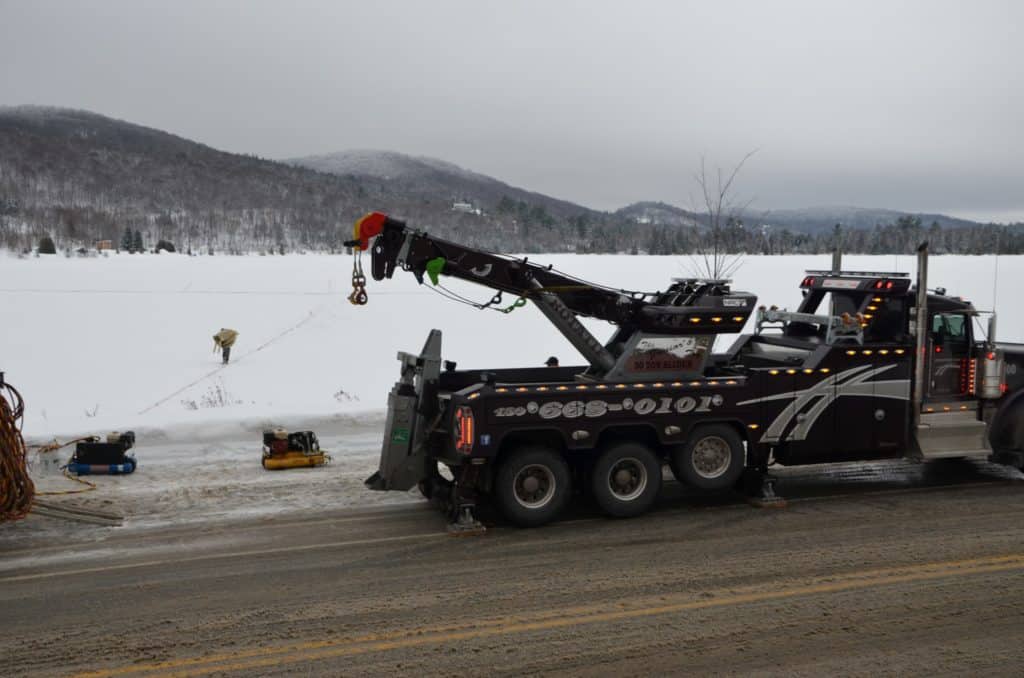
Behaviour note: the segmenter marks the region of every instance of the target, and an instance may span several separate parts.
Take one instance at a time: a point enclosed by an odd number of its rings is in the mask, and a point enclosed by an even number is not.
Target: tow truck
[[[928,243],[919,247],[916,285],[905,272],[841,271],[841,254],[834,255],[832,270],[807,271],[799,286],[804,297],[795,312],[757,305],[756,295],[732,289],[730,280],[674,279],[665,291],[646,293],[603,287],[521,258],[497,254],[436,238],[376,211],[357,221],[354,232],[353,304],[368,302],[360,253],[370,251],[372,278],[381,281],[404,269],[422,284],[437,284],[442,275],[485,286],[496,293],[483,307],[501,308],[513,294],[511,308],[532,302],[588,362],[580,366],[459,370],[454,362],[442,360],[442,332],[431,330],[420,353],[399,352],[400,376],[390,393],[379,470],[365,481],[372,491],[407,491],[415,487],[449,511],[452,531],[483,529],[474,512],[481,501],[493,502],[509,522],[537,527],[558,518],[576,492],[589,494],[612,517],[636,517],[651,508],[660,490],[665,464],[683,485],[714,491],[743,490],[760,503],[778,502],[770,465],[805,465],[905,457],[921,461],[949,457],[981,458],[1024,470],[1024,345],[995,342],[996,314],[979,312],[970,302],[927,287]],[[595,338],[578,317],[610,321],[617,328],[605,343]],[[738,334],[752,317],[754,332],[740,335],[725,352],[713,352],[717,334]]]

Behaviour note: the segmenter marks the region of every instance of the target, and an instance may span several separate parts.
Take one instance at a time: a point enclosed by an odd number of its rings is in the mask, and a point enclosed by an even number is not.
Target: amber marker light
[[[773,370],[769,370],[769,374],[774,376],[780,374],[780,371],[776,369],[771,369]]]
[[[790,375],[795,375],[797,372],[797,370],[793,369],[788,369],[787,368],[786,373]]]
[[[854,356],[856,355],[856,351],[854,350],[847,350],[846,353],[846,355],[850,356]]]
[[[744,321],[744,317],[742,316],[735,316],[731,319],[735,322],[742,322]]]
[[[722,321],[722,317],[712,317],[711,319],[713,323],[719,323]]]
[[[701,319],[698,317],[691,317],[689,320],[690,322],[695,324],[701,322]]]

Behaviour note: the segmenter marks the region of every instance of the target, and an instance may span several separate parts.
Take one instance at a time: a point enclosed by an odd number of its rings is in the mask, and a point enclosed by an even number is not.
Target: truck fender
[[[1024,388],[1005,397],[993,416],[988,428],[989,441],[993,450],[1024,449]]]

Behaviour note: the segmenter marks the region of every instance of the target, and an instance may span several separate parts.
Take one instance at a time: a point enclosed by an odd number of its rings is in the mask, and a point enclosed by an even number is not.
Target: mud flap
[[[364,482],[370,490],[387,491],[392,490],[405,491],[414,487],[421,481],[427,478],[426,441],[436,423],[439,410],[437,395],[441,366],[441,331],[431,330],[420,356],[400,352],[398,358],[401,363],[401,376],[390,392],[379,470]]]

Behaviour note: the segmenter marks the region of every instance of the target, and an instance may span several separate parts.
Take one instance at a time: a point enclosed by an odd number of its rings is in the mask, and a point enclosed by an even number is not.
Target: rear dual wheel
[[[508,520],[521,527],[536,527],[554,520],[566,506],[571,496],[571,476],[569,466],[561,455],[546,446],[523,446],[512,452],[501,464],[495,477],[494,496],[499,509]]]
[[[657,498],[662,482],[662,464],[656,455],[645,445],[633,442],[623,442],[614,444],[600,454],[591,472],[591,490],[596,502],[606,514],[613,517],[624,518],[638,516],[651,508]]]

